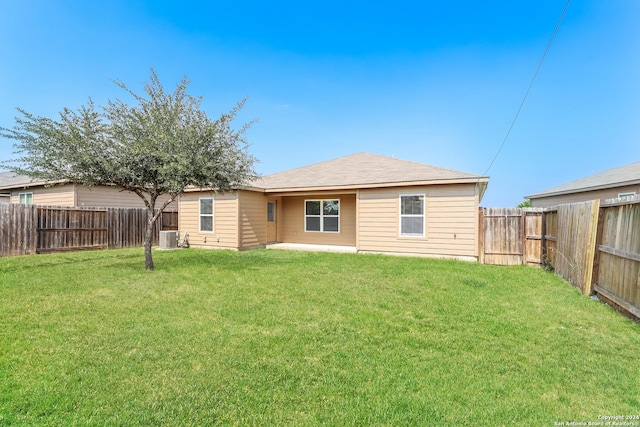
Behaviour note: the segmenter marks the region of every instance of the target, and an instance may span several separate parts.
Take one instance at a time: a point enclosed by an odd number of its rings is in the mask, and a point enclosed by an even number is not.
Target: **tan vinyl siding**
[[[182,239],[185,233],[189,233],[189,242],[192,246],[199,247],[238,249],[238,198],[236,192],[231,193],[217,194],[210,192],[192,192],[182,195],[179,201],[179,225],[180,239]],[[206,197],[214,197],[214,232],[199,232],[199,200]]]
[[[265,245],[267,238],[266,234],[267,218],[267,199],[263,193],[251,191],[238,191],[240,235],[240,249],[249,249]]]
[[[99,186],[90,187],[79,185],[77,187],[77,206],[100,207],[125,207],[142,208],[147,207],[139,196],[132,192],[121,189],[117,187]],[[159,208],[169,199],[169,195],[161,195],[156,201],[156,207]],[[177,210],[177,203],[175,201],[167,207],[167,210]]]
[[[631,185],[613,188],[583,192],[579,192],[554,196],[549,196],[531,199],[531,203],[532,207],[553,207],[559,204],[571,203],[587,201],[598,199],[602,201],[613,198],[617,198],[620,193],[636,192],[635,193],[640,195],[640,185]]]
[[[127,191],[122,191],[116,187],[99,186],[89,187],[81,185],[68,184],[54,185],[50,187],[38,186],[31,187],[24,189],[17,189],[11,190],[11,203],[19,203],[19,193],[33,193],[33,204],[41,205],[56,206],[97,207],[126,207],[145,208],[144,202],[134,193]],[[156,206],[159,208],[164,201],[168,200],[169,196],[163,195],[157,199]],[[177,203],[175,202],[168,206],[167,210],[177,210]]]
[[[360,219],[358,226],[359,232],[358,251],[410,253],[437,256],[468,257],[477,257],[477,217],[478,205],[475,184],[460,184],[458,185],[440,185],[360,190],[358,203]],[[424,237],[406,237],[400,235],[400,199],[401,194],[425,194],[425,202],[426,224]]]
[[[49,187],[30,187],[26,189],[19,189],[11,190],[11,203],[19,203],[19,193],[33,193],[33,204],[37,205],[58,206],[64,206],[73,207],[75,202],[74,195],[74,184],[65,184],[63,185],[56,185]]]
[[[355,246],[356,242],[356,198],[354,194],[347,194],[334,195],[282,197],[282,201],[279,205],[282,207],[279,219],[279,241],[287,243],[319,244],[328,245]],[[338,233],[326,232],[305,232],[305,221],[304,206],[305,200],[340,200],[340,220]]]

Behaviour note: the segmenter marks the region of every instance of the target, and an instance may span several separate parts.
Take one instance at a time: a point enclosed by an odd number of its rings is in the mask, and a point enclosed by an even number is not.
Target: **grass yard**
[[[142,249],[133,249],[5,258],[0,259],[0,425],[161,425],[182,426],[229,425],[360,426],[459,425],[488,426],[507,425],[552,426],[556,423],[603,421],[598,416],[640,416],[640,325],[584,296],[550,272],[528,267],[497,267],[443,260],[381,256],[260,250],[248,252],[189,250],[155,252],[156,272],[145,272]]]

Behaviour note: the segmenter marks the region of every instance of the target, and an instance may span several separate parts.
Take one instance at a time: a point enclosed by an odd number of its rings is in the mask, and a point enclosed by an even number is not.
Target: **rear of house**
[[[473,260],[477,259],[478,235],[478,208],[489,178],[393,158],[364,153],[352,155],[264,177],[248,188],[222,194],[204,191],[189,191],[180,200],[180,232],[189,234],[189,241],[193,246],[244,250],[278,242],[296,244],[327,245],[350,247],[362,252],[375,252],[449,257]]]

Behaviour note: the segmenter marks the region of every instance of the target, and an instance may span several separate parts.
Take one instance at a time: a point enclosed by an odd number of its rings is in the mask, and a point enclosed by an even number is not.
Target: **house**
[[[29,178],[17,175],[12,172],[0,172],[0,203],[5,204],[11,203],[11,186],[15,183],[19,183],[23,182]]]
[[[51,182],[33,180],[26,176],[18,175],[12,172],[0,172],[0,201],[7,200],[12,203],[46,205],[51,206],[82,207],[124,207],[145,208],[144,202],[134,193],[117,187],[105,186],[96,186],[90,187],[64,180]],[[176,203],[171,205],[175,210]],[[164,199],[159,198],[158,202]]]
[[[188,234],[191,246],[243,250],[279,243],[298,245],[329,245],[361,252],[408,254],[478,260],[478,206],[488,185],[488,177],[367,153],[359,153],[263,177],[245,188],[225,193],[192,189],[179,199],[179,231]]]
[[[530,200],[532,207],[551,207],[559,204],[593,200],[598,199],[603,200],[631,196],[640,195],[640,162],[624,166],[608,170],[566,183],[525,197]]]

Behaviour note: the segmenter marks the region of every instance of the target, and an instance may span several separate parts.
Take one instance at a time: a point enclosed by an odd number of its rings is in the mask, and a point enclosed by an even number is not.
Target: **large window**
[[[29,192],[30,193],[19,193],[19,204],[25,204],[29,205],[33,204],[33,193]]]
[[[305,203],[305,231],[310,232],[339,232],[339,200],[307,200]]]
[[[213,205],[214,201],[213,198],[199,198],[199,230],[202,232],[213,232],[214,228]]]
[[[425,233],[425,194],[409,194],[407,195],[400,195],[400,236],[424,237]]]

